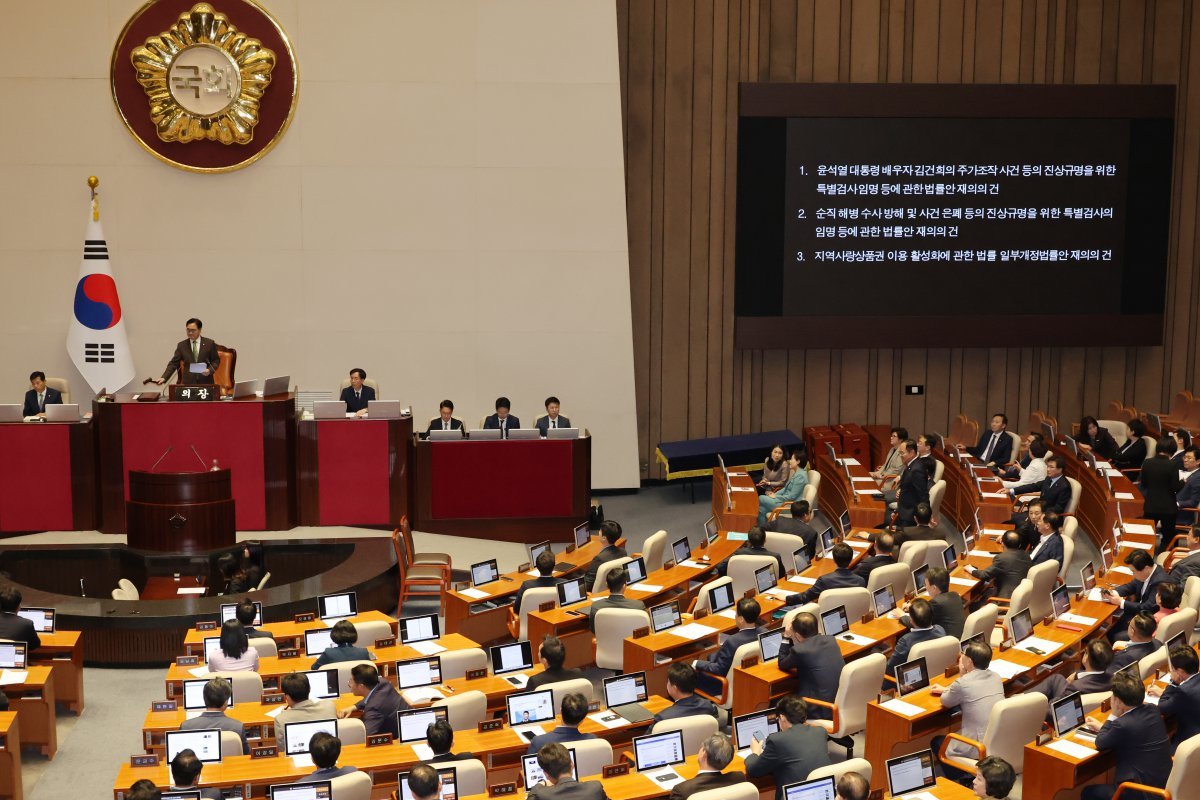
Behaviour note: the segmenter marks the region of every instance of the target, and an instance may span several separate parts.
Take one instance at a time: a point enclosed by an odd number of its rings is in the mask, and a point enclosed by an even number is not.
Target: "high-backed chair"
[[[415,546],[410,522],[407,515],[402,515],[399,529],[403,539],[409,564],[415,566],[435,566],[441,569],[445,574],[446,580],[449,581],[452,570],[452,559],[449,554],[441,552],[418,552]]]
[[[596,579],[590,591],[596,593],[607,591],[607,577],[610,571],[625,567],[623,566],[633,560],[631,557],[622,557],[604,563],[600,565],[597,571]]]
[[[1029,605],[1033,621],[1039,621],[1051,613],[1053,607],[1049,596],[1056,586],[1060,570],[1060,564],[1054,558],[1034,566],[1028,571],[1026,579],[1032,583]]]
[[[139,599],[139,597],[131,594],[125,589],[118,587],[111,590],[111,596],[113,600],[118,600],[135,601]]]
[[[1120,783],[1112,800],[1150,795],[1155,795],[1166,800],[1183,800],[1192,796],[1190,791],[1184,793],[1184,786],[1196,786],[1200,778],[1200,736],[1194,736],[1179,744],[1174,755],[1172,768],[1167,779],[1165,787],[1161,789],[1128,782]],[[697,799],[704,792],[690,796]]]
[[[356,646],[367,648],[372,647],[376,641],[393,637],[392,628],[388,622],[381,620],[368,620],[353,623],[357,634]]]
[[[809,501],[810,510],[815,513],[819,510],[819,489],[822,478],[818,470],[809,470],[809,482],[803,491],[802,499]]]
[[[869,782],[873,774],[871,762],[863,758],[849,758],[844,761],[815,769],[810,772],[808,780],[814,780],[825,777],[834,777],[835,782],[848,772],[855,772],[861,775]]]
[[[1021,581],[1013,592],[1010,598],[992,598],[1004,611],[1004,615],[993,631],[990,644],[997,646],[1011,634],[1011,617],[1029,606],[1031,601],[1033,585],[1031,580],[1027,577]]]
[[[645,539],[642,549],[642,556],[648,573],[662,568],[664,561],[664,553],[667,542],[668,533],[664,530],[660,530]]]
[[[343,745],[356,744],[365,744],[366,738],[366,731],[364,722],[361,719],[350,718],[336,720],[336,732]]]
[[[711,610],[711,593],[719,586],[732,583],[732,579],[727,576],[705,582],[698,590],[689,610],[692,614],[699,610]]]
[[[1029,691],[998,701],[992,708],[986,730],[982,741],[974,741],[956,733],[947,734],[939,753],[941,760],[967,772],[973,772],[977,761],[985,756],[998,756],[1008,762],[1019,775],[1023,770],[1024,746],[1035,740],[1041,731],[1048,707],[1047,696]],[[966,756],[949,755],[946,750],[954,741],[976,748],[977,753]]]
[[[1165,644],[1178,634],[1186,632],[1190,634],[1196,626],[1197,620],[1197,611],[1192,608],[1185,608],[1181,605],[1179,610],[1161,619],[1155,632],[1154,638]]]
[[[373,378],[364,378],[363,385],[374,389],[375,399],[379,400],[383,399],[380,390],[378,382]],[[351,386],[351,380],[347,377],[341,381],[337,389],[334,394],[335,399],[341,397],[341,392]]]
[[[256,588],[256,590],[263,590],[267,585],[271,577],[271,572],[267,570],[263,575]]]
[[[1022,440],[1020,434],[1010,430],[1006,432],[1011,440],[1011,460],[1015,463],[1018,459],[1022,446]]]
[[[803,538],[797,535],[778,532],[766,532],[766,540],[765,547],[768,551],[779,553],[784,560],[785,565],[791,567],[792,563],[792,554],[798,549],[805,546]]]
[[[930,485],[933,486],[943,479],[945,467],[945,463],[939,459],[933,457],[934,470],[931,479]]]
[[[1166,668],[1168,660],[1168,650],[1164,647],[1160,647],[1159,649],[1141,658],[1138,662],[1139,674],[1143,676],[1148,676],[1156,670],[1166,672]]]
[[[720,707],[728,710],[732,709],[734,696],[736,668],[742,665],[747,658],[759,656],[759,643],[755,641],[740,646],[734,653],[728,674],[724,677],[710,673],[709,676],[716,680],[720,685],[720,692],[711,695],[697,689],[697,694],[705,697]]]
[[[259,658],[277,657],[278,653],[276,642],[271,638],[263,637],[261,638],[252,638],[248,640],[250,646],[255,649],[258,654]]]
[[[999,607],[994,603],[987,603],[968,615],[965,620],[963,631],[960,641],[964,642],[976,635],[985,634],[990,638],[990,632],[994,629],[999,613]]]
[[[45,380],[46,386],[57,390],[61,395],[63,404],[71,404],[70,381],[65,378],[48,376]]]
[[[437,598],[440,611],[444,613],[445,603],[445,594],[450,587],[449,569],[435,565],[417,565],[412,563],[402,532],[397,528],[391,536],[398,568],[399,588],[399,604],[402,608],[408,597]]]
[[[928,671],[931,676],[944,672],[946,668],[954,665],[957,661],[960,650],[960,641],[952,636],[944,636],[939,638],[918,643],[911,648],[909,658],[910,660],[925,657]]]
[[[893,596],[898,602],[912,586],[911,570],[907,563],[899,562],[895,564],[886,565],[873,569],[868,577],[867,590],[872,593],[886,585],[891,585]]]
[[[1081,485],[1079,481],[1074,478],[1067,476],[1066,479],[1071,489],[1071,496],[1065,510],[1065,514],[1075,514],[1076,510],[1078,506],[1081,494]]]
[[[595,652],[596,666],[603,669],[623,670],[623,641],[637,628],[650,626],[649,612],[633,609],[603,608],[595,613]]]
[[[752,555],[735,555],[729,559],[727,573],[732,580],[735,599],[741,598],[747,589],[757,588],[754,575],[755,571],[765,566],[769,566],[778,580],[778,562],[772,556]]]
[[[845,588],[827,589],[821,592],[817,600],[820,615],[841,605],[846,605],[847,619],[853,623],[872,610],[872,600],[871,593],[865,588]]]
[[[331,800],[370,800],[373,783],[370,773],[365,771],[357,771],[333,778],[330,782]]]
[[[947,485],[945,480],[938,480],[933,484],[929,490],[929,497],[933,520],[937,520],[939,517],[940,508],[945,494]]]
[[[1180,608],[1189,607],[1200,611],[1200,576],[1193,575],[1188,577],[1184,584],[1184,589],[1183,596],[1181,600]]]
[[[482,649],[477,647],[446,650],[438,654],[441,662],[442,681],[460,678],[464,678],[468,671],[486,668],[488,664],[487,653]]]
[[[447,711],[447,718],[454,730],[473,730],[477,728],[478,723],[489,718],[487,705],[487,695],[477,690],[471,690],[456,693],[433,702],[432,707],[445,707]]]
[[[357,661],[337,662],[333,665],[336,669],[338,673],[338,682],[339,690],[344,690],[348,687],[351,676],[351,672],[354,667],[363,664],[368,664],[375,665],[371,660],[358,660]]]
[[[263,681],[258,672],[244,671],[220,671],[212,673],[210,677],[220,677],[229,681],[232,688],[232,698],[235,704],[248,703],[260,703],[263,692]]]
[[[221,757],[230,756],[239,756],[243,754],[241,737],[234,731],[221,730],[219,738]]]
[[[881,653],[873,653],[864,657],[848,662],[842,670],[833,703],[828,703],[812,698],[804,698],[811,704],[831,709],[831,719],[811,719],[809,723],[825,729],[830,739],[838,739],[864,732],[867,720],[867,705],[876,698],[885,673],[887,658]]]
[[[1075,544],[1075,539],[1064,536],[1062,538],[1064,551],[1062,563],[1056,575],[1057,582],[1065,585],[1068,575],[1068,570],[1074,556]],[[1075,519],[1072,517],[1067,517],[1067,519]]]
[[[684,752],[698,752],[703,741],[718,731],[717,718],[706,714],[695,714],[688,716],[661,720],[653,725],[650,734],[659,734],[677,730],[682,731],[684,744]]]
[[[701,791],[690,795],[688,800],[759,800],[759,789],[752,781],[743,781],[727,787]]]
[[[453,765],[456,769],[457,792],[462,796],[482,794],[487,791],[487,772],[485,764],[479,759],[454,760]]]
[[[1115,419],[1097,419],[1097,426],[1107,429],[1119,447],[1123,446],[1128,440],[1128,426],[1124,421]]]
[[[217,368],[211,379],[222,396],[232,395],[234,386],[236,382],[236,371],[237,353],[236,349],[216,344],[219,359]],[[182,382],[186,365],[181,359],[177,368],[177,381]]]
[[[1078,532],[1078,519],[1074,516],[1068,516],[1063,518],[1063,525],[1061,531],[1064,540],[1068,539],[1075,540]],[[1065,561],[1070,564],[1070,559],[1066,557]]]
[[[560,710],[562,701],[565,696],[572,693],[582,694],[590,703],[594,697],[594,687],[591,681],[586,678],[574,679],[545,684],[540,687],[539,691],[552,690],[552,701],[555,711]]]
[[[138,588],[129,580],[125,578],[121,578],[118,582],[118,587],[125,592],[128,597],[123,599],[129,599],[136,600],[140,599],[140,594]]]
[[[526,589],[521,599],[521,605],[515,618],[510,618],[508,622],[509,632],[517,641],[528,639],[528,614],[538,609],[543,602],[557,602],[557,587],[535,587]]]
[[[574,742],[564,743],[565,747],[575,753],[578,776],[582,778],[601,774],[604,766],[613,763],[613,751],[611,743],[601,738],[585,740],[579,740]]]

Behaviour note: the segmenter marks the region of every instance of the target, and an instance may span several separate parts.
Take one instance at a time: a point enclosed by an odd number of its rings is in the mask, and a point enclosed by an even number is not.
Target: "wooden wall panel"
[[[1200,51],[1200,17],[1188,0],[616,0],[623,107],[639,441],[648,479],[663,476],[652,455],[659,441],[849,421],[905,425],[911,431],[944,430],[959,411],[981,420],[1002,409],[1021,431],[1032,409],[1045,409],[1066,424],[1119,398],[1143,411],[1165,408],[1177,388],[1199,389],[1200,344],[1197,218],[1200,213]],[[1165,346],[1159,347],[1055,348],[1049,331],[1046,347],[967,349],[952,346],[927,349],[740,351],[732,347],[738,82],[956,82],[1169,83],[1178,86],[1177,120]],[[904,397],[903,385],[924,384],[924,397]],[[1030,287],[1005,287],[1016,298]]]

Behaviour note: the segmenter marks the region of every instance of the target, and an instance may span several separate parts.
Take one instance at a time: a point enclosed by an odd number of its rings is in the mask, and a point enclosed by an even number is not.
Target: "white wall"
[[[383,396],[411,402],[418,420],[433,417],[439,400],[449,396],[471,426],[504,394],[527,425],[541,412],[544,396],[557,394],[571,420],[593,431],[595,488],[637,486],[638,469],[615,6],[610,0],[274,0],[264,3],[291,36],[299,60],[300,104],[290,131],[272,153],[251,167],[225,175],[193,175],[162,164],[141,150],[117,119],[107,77],[113,42],[141,0],[63,0],[29,3],[3,3],[11,36],[0,54],[0,255],[5,290],[0,294],[0,369],[10,387],[6,401],[16,402],[32,368],[68,377],[85,403],[88,389],[69,361],[64,346],[82,245],[89,173],[101,177],[102,216],[139,377],[160,374],[190,315],[204,319],[205,333],[239,351],[239,379],[289,373],[302,389],[333,389],[350,367],[361,366],[380,381]]]

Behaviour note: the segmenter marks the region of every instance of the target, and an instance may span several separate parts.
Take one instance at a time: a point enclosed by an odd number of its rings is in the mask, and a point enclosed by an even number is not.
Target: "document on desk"
[[[1058,619],[1064,622],[1087,626],[1095,625],[1099,619],[1068,612],[1059,615]],[[1098,591],[1093,588],[1093,592]],[[1092,599],[1089,595],[1089,599]]]
[[[1149,524],[1126,522],[1124,528],[1126,533],[1140,534],[1153,536],[1156,532],[1154,526]],[[1121,543],[1128,545],[1128,542]]]
[[[859,634],[852,632],[846,632],[838,635],[836,638],[859,646],[867,646],[875,644],[878,640]]]
[[[951,584],[963,586],[972,587],[979,581],[972,578],[965,578],[953,576],[948,579]]]
[[[756,487],[733,486],[730,491],[737,492],[757,492]]]
[[[734,619],[736,616],[736,607],[732,607],[718,612],[715,612],[714,616],[718,616],[723,617],[729,619]]]
[[[851,547],[857,549],[869,549],[871,545],[870,541],[858,540],[849,540],[844,542]]]
[[[746,541],[748,538],[748,532],[735,532],[731,531],[726,533],[726,539],[729,541]]]
[[[277,717],[287,706],[284,704],[279,704],[274,708],[264,713],[265,716],[273,719]]]
[[[852,457],[845,457],[838,459],[840,463],[852,466],[861,466],[861,463],[856,459]]]
[[[433,759],[435,755],[431,747],[427,744],[411,744],[413,751],[419,761],[429,761]]]
[[[998,538],[1002,536],[1007,532],[1005,529],[993,529],[985,527],[982,531],[983,535]]]
[[[703,569],[708,567],[708,565],[690,559],[677,563],[677,566],[696,569]]]
[[[788,582],[810,586],[816,584],[816,578],[802,575],[797,575],[788,579]],[[781,587],[776,587],[766,593],[771,594],[773,591],[778,596],[784,596],[790,593],[788,589]],[[780,591],[784,595],[779,595]]]
[[[22,684],[27,680],[29,672],[24,670],[3,669],[0,673],[0,685],[5,685]]]
[[[1116,566],[1111,569],[1110,572],[1133,576],[1133,572],[1129,567],[1121,565],[1123,566]]]
[[[1122,543],[1123,546],[1133,549],[1151,550],[1153,546],[1149,543],[1144,543],[1125,540]]]
[[[1098,602],[1106,602],[1105,597],[1100,587],[1095,587],[1090,590],[1087,596],[1087,600]]]
[[[411,643],[407,645],[425,656],[432,656],[444,652],[447,648],[432,640],[428,640]]]
[[[926,710],[925,709],[898,699],[892,699],[880,704],[881,707],[900,714],[907,717],[912,717],[922,713]]]
[[[967,555],[973,557],[989,559],[989,560],[994,559],[996,554],[989,551],[977,550],[973,549],[973,550],[968,551]]]
[[[627,724],[625,719],[617,713],[606,710],[587,715],[589,719],[607,729],[613,729]]]
[[[990,669],[1005,679],[1011,679],[1025,672],[1031,668],[1029,667],[1009,661],[1000,659],[1001,660],[993,660],[990,664]]]
[[[855,489],[855,494],[861,496],[871,496],[879,494],[883,494],[879,490],[874,488],[872,489]]]
[[[403,699],[410,704],[420,704],[432,700],[444,699],[445,695],[437,689],[432,687],[416,687],[402,690],[400,694]]]
[[[202,587],[185,587],[177,589],[177,595],[203,595],[207,591],[206,587],[200,586]]]
[[[1133,500],[1135,496],[1131,493],[1127,492],[1121,492],[1119,491],[1114,493],[1115,498],[1118,500]]]
[[[1086,759],[1096,755],[1096,750],[1076,743],[1066,739],[1057,739],[1045,745],[1048,749],[1052,749],[1077,759]]]
[[[653,785],[662,789],[669,789],[682,782],[685,779],[677,773],[673,767],[668,766],[640,773],[648,779]]]
[[[987,498],[1000,499],[1008,497],[1008,493],[1003,491],[999,492],[981,492],[982,497]]]
[[[315,766],[310,755],[311,754],[303,753],[291,755],[294,768],[301,768],[310,769]]]
[[[202,677],[206,676],[210,674],[207,666],[200,666],[188,670],[189,673],[195,677]]]
[[[636,583],[628,587],[630,590],[649,593],[657,593],[662,591],[664,586],[646,583]]]
[[[703,624],[693,622],[673,628],[669,631],[672,634],[692,641],[712,634],[717,633],[717,629]]]
[[[867,476],[866,477],[860,476],[852,476],[850,480],[854,483],[873,483],[875,482],[874,478]]]
[[[474,599],[481,599],[489,597],[489,594],[473,587],[469,587],[464,589],[459,590],[459,593],[467,597]]]
[[[1040,650],[1047,655],[1055,652],[1066,645],[1057,642],[1036,637],[1030,637],[1015,646],[1015,649],[1021,650],[1027,652],[1033,652],[1032,647]]]

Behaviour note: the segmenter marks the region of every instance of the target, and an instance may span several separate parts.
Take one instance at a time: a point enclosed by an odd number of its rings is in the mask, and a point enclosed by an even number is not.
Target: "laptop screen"
[[[538,762],[538,756],[535,754],[522,756],[522,769],[525,788],[529,789],[544,782],[544,774]],[[571,763],[570,778],[577,781],[578,777],[576,754],[573,749],[568,749]]]
[[[929,676],[925,657],[921,657],[907,662],[896,667],[895,676],[897,683],[897,695],[903,696],[927,687],[929,683]]]
[[[457,800],[457,776],[455,767],[445,767],[436,769],[441,781],[441,790],[438,796],[440,800]],[[415,800],[408,783],[408,772],[401,772],[397,775],[400,800]]]
[[[777,658],[783,639],[783,633],[782,629],[776,629],[774,630],[759,634],[758,639],[762,661],[766,662]]]
[[[575,527],[573,532],[574,536],[573,542],[577,548],[585,546],[588,544],[591,535],[588,523],[584,523]]]
[[[836,636],[848,630],[849,626],[849,621],[846,606],[840,605],[821,614],[821,622],[824,633],[831,636]]]
[[[754,736],[757,732],[764,741],[768,735],[779,730],[778,714],[774,711],[764,711],[738,716],[733,719],[734,742],[736,750],[748,749]]]
[[[626,563],[624,566],[629,576],[628,582],[630,585],[638,583],[644,580],[646,576],[646,571],[644,559],[639,556]]]
[[[270,785],[269,797],[273,800],[332,800],[332,794],[331,781],[316,781],[297,784]]]
[[[1118,670],[1114,674],[1114,676],[1122,673],[1130,675],[1136,680],[1141,681],[1142,677],[1140,671],[1140,664],[1137,660]]]
[[[783,787],[783,800],[836,800],[835,780],[833,776],[826,777],[795,784],[791,784]]]
[[[966,550],[970,550],[973,549],[976,542],[977,537],[975,529],[973,526],[969,525],[966,530],[963,531],[964,545]]]
[[[881,617],[896,608],[896,604],[891,585],[886,585],[873,592],[873,604],[876,617]]]
[[[25,669],[27,666],[27,644],[23,642],[0,642],[0,668],[13,669]]]
[[[336,719],[326,719],[283,724],[286,755],[305,754],[309,752],[309,744],[313,735],[319,732],[324,732],[337,737]]]
[[[557,589],[560,608],[585,600],[587,596],[584,584],[585,578],[577,578],[558,583],[556,587]]]
[[[35,630],[39,633],[52,633],[55,629],[55,609],[49,608],[22,607],[17,612],[17,616],[29,620],[33,623]]]
[[[556,714],[553,702],[553,694],[551,690],[540,690],[537,691],[511,694],[507,696],[506,701],[510,726],[536,723],[554,719]]]
[[[486,560],[472,565],[470,569],[471,573],[472,585],[477,586],[489,583],[498,579],[499,575],[496,559]]]
[[[843,534],[849,534],[851,530],[851,519],[849,510],[845,510],[839,518],[839,524]]]
[[[1060,737],[1064,736],[1084,722],[1084,713],[1081,693],[1075,692],[1052,703],[1053,718],[1056,735]]]
[[[201,800],[201,792],[197,789],[192,790],[185,790],[162,792],[159,793],[160,800]]]
[[[681,618],[677,600],[650,608],[650,613],[652,629],[655,633],[666,631],[681,624]]]
[[[683,743],[682,731],[676,730],[665,733],[642,736],[633,739],[636,768],[639,772],[660,767],[683,763],[686,759]]]
[[[551,542],[548,540],[534,544],[528,544],[527,547],[531,567],[536,568],[536,561],[538,556],[545,551],[552,551]]]
[[[351,617],[357,614],[357,604],[355,591],[318,597],[319,618],[323,619]]]
[[[398,625],[401,642],[406,644],[416,642],[434,640],[440,637],[439,619],[436,613],[399,619]]]
[[[915,570],[912,573],[914,585],[918,593],[924,592],[926,588],[926,578],[929,567],[928,564],[920,566]]]
[[[763,593],[775,587],[777,582],[773,569],[769,564],[756,570],[755,575],[756,585],[759,593]]]
[[[340,692],[338,672],[335,668],[332,669],[312,670],[303,673],[308,677],[310,688],[310,699],[329,699],[338,697]]]
[[[428,727],[433,724],[437,719],[448,719],[448,709],[444,707],[397,711],[397,719],[400,743],[405,743],[426,740]]]
[[[1032,635],[1033,627],[1030,609],[1026,608],[1012,616],[1010,620],[1011,634],[1015,645]]]
[[[932,787],[937,784],[934,772],[932,751],[928,749],[903,757],[890,759],[886,762],[889,790],[893,797],[905,793]]]
[[[319,656],[328,648],[334,646],[332,639],[332,628],[316,629],[305,631],[305,654],[308,656]]]
[[[709,594],[710,613],[716,613],[722,611],[734,605],[732,583],[725,583],[713,588]]]
[[[214,763],[221,762],[220,731],[216,729],[204,729],[206,730],[168,731],[165,735],[165,760],[169,763],[180,752],[190,748],[203,763]]]
[[[434,657],[397,661],[395,673],[399,690],[429,685],[441,682],[441,663],[439,656]]]
[[[821,547],[823,552],[828,553],[831,551],[835,543],[836,535],[832,527],[830,527],[821,533]]]
[[[795,550],[792,555],[796,574],[802,574],[809,566],[811,561],[807,553],[806,547],[802,547]]]
[[[203,710],[207,708],[203,695],[204,686],[208,683],[210,679],[204,677],[203,679],[189,680],[183,681],[183,705],[184,709],[190,711]],[[227,707],[231,708],[234,706],[232,695]]]
[[[215,653],[220,652],[220,636],[216,637],[207,637],[203,639],[204,657],[206,662],[211,659],[212,655]]]
[[[642,703],[646,701],[648,696],[645,672],[635,672],[604,679],[603,685],[606,707],[613,708],[634,703]]]
[[[236,619],[236,610],[239,603],[226,603],[220,605],[220,613],[221,623]],[[262,603],[254,601],[255,613],[255,617],[250,626],[254,627],[262,625]]]
[[[706,539],[710,544],[716,540],[719,536],[719,529],[715,517],[710,516],[704,524],[705,535]]]
[[[1070,597],[1068,588],[1065,584],[1058,587],[1052,591],[1050,596],[1055,618],[1059,618],[1064,614],[1070,612]]]
[[[529,641],[525,640],[514,643],[489,647],[493,674],[498,675],[531,668],[533,666],[531,645]]]
[[[672,543],[672,552],[674,560],[678,564],[689,560],[691,551],[689,539],[685,536]]]
[[[1096,583],[1095,570],[1093,562],[1089,561],[1081,568],[1081,584],[1084,591],[1089,592],[1095,587]]]
[[[958,561],[953,545],[949,545],[942,551],[942,557],[944,565],[947,570],[952,572],[957,567]]]

